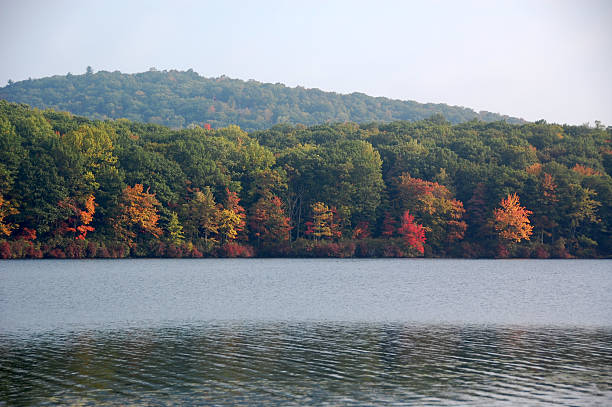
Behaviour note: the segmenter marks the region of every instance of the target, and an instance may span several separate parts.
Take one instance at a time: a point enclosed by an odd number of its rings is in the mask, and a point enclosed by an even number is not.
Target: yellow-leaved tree
[[[120,239],[126,242],[130,247],[134,245],[134,240],[138,234],[148,233],[157,238],[161,236],[163,232],[157,224],[159,217],[157,207],[161,205],[156,198],[154,193],[149,193],[149,189],[145,192],[142,184],[135,184],[134,187],[126,186],[123,191],[119,205],[119,216],[115,219],[114,224],[115,231]]]
[[[312,221],[306,222],[307,229],[305,232],[306,235],[314,237],[317,240],[323,238],[337,238],[341,237],[341,233],[338,222],[336,220],[336,211],[334,207],[328,207],[324,202],[316,202],[311,205],[312,217]]]
[[[227,197],[225,208],[220,213],[218,231],[223,243],[234,240],[244,231],[246,224],[246,216],[244,208],[239,205],[240,199],[236,192],[229,191],[229,189],[226,189]]]
[[[9,236],[12,232],[18,225],[9,222],[5,219],[12,215],[18,214],[19,212],[10,201],[6,200],[0,192],[0,237],[5,236]]]
[[[494,209],[494,227],[501,239],[510,242],[519,242],[522,240],[529,240],[533,230],[528,217],[533,213],[520,205],[518,194],[514,193],[501,200],[500,204],[501,208]]]

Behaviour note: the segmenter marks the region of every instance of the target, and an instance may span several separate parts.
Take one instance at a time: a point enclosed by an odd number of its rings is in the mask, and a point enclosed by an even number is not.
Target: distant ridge
[[[253,80],[245,81],[226,77],[206,78],[193,71],[159,71],[152,69],[147,72],[132,74],[103,71],[93,73],[88,67],[88,72],[81,75],[52,76],[40,79],[31,79],[12,83],[0,89],[0,98],[13,102],[24,103],[43,109],[48,108],[65,111],[95,119],[110,119],[125,118],[136,121],[160,124],[175,128],[182,128],[207,123],[214,127],[224,127],[230,124],[236,124],[248,131],[268,128],[281,123],[312,125],[327,122],[343,122],[348,121],[362,123],[377,121],[387,122],[400,120],[413,121],[424,119],[439,113],[453,124],[476,119],[484,121],[495,121],[504,120],[510,123],[525,123],[522,119],[484,111],[477,112],[469,108],[448,105],[396,100],[382,97],[373,97],[360,93],[343,94],[299,87],[291,88],[281,84],[261,83]]]

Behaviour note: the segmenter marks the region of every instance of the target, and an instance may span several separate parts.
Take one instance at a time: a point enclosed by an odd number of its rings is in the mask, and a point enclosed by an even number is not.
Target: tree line
[[[235,125],[215,129],[208,125],[179,130],[121,119],[98,121],[51,110],[40,110],[0,100],[0,258],[169,257],[216,257],[285,256],[308,257],[529,257],[538,258],[607,257],[611,256],[612,163],[611,128],[534,123],[520,124],[474,121],[453,125],[439,114],[417,122],[355,124],[351,122],[310,126],[286,124],[248,133]]]
[[[329,122],[343,122],[348,121],[361,123],[374,121],[419,120],[424,119],[436,113],[442,114],[453,123],[464,122],[475,118],[486,121],[505,120],[518,123],[522,120],[484,111],[476,112],[471,109],[443,104],[423,104],[412,101],[402,101],[356,93],[345,95],[300,87],[290,88],[280,84],[261,83],[253,80],[243,81],[222,76],[217,78],[206,78],[193,71],[160,71],[153,69],[147,72],[132,74],[102,71],[94,73],[90,66],[83,75],[67,75],[15,82],[10,81],[8,86],[0,88],[0,98],[14,102],[25,103],[38,108],[52,108],[99,120],[125,118],[130,120],[164,125],[173,128],[186,128],[207,123],[216,128],[224,127],[234,124],[248,131],[271,128],[275,124],[287,123],[311,125]]]

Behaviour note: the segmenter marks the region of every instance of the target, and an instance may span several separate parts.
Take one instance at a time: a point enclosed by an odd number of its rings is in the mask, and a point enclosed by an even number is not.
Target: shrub
[[[510,252],[507,246],[502,244],[499,244],[497,247],[496,254],[496,258],[501,258],[501,259],[510,257]]]
[[[1,242],[0,243],[0,257],[3,259],[8,259],[12,258],[12,253],[11,246],[7,241],[3,241]]]
[[[163,242],[159,242],[155,248],[154,251],[154,255],[157,257],[162,257],[166,256],[167,247],[165,243]]]
[[[313,254],[317,257],[321,257],[342,258],[352,257],[355,253],[356,248],[356,244],[350,241],[346,242],[317,242],[314,246],[312,250]]]
[[[100,258],[110,258],[111,256],[108,249],[107,248],[103,242],[98,249],[97,252],[97,256]]]
[[[98,251],[98,247],[99,247],[98,243],[90,241],[90,242],[87,243],[86,254],[88,258],[95,258],[97,255]]]
[[[247,245],[242,245],[238,243],[232,242],[228,242],[219,248],[218,252],[220,257],[226,257],[230,258],[241,257],[254,257],[254,251],[252,247]]]
[[[166,257],[173,258],[179,258],[183,257],[183,251],[181,247],[173,244],[169,244],[167,248],[166,255]]]
[[[48,253],[49,256],[55,258],[62,258],[60,259],[66,258],[66,253],[65,255],[64,251],[59,248],[52,248]]]
[[[536,258],[542,259],[546,259],[550,257],[550,254],[546,247],[542,245],[538,245],[534,251],[533,253]]]
[[[76,241],[76,240],[67,245],[64,250],[67,258],[77,259],[84,258],[86,254],[86,245],[84,241],[80,240]]]
[[[39,247],[35,246],[34,244],[30,242],[28,248],[27,246],[26,253],[27,257],[32,258],[42,258],[43,254]]]

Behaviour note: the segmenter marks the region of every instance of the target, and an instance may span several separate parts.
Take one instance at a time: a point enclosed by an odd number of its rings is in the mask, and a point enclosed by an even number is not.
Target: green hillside
[[[181,128],[207,123],[216,128],[235,124],[248,131],[268,128],[281,123],[312,125],[330,122],[365,122],[417,121],[439,113],[454,124],[476,119],[489,122],[503,120],[512,123],[523,123],[519,119],[483,111],[477,112],[469,108],[439,104],[424,104],[411,101],[402,101],[356,93],[346,95],[301,87],[291,88],[283,85],[233,79],[223,76],[216,78],[206,78],[193,71],[151,71],[135,74],[102,71],[95,73],[88,68],[88,74],[57,76],[11,83],[0,90],[0,98],[14,102],[25,103],[34,107],[67,111],[94,119],[110,119],[125,118],[135,121],[159,124],[175,128]]]

